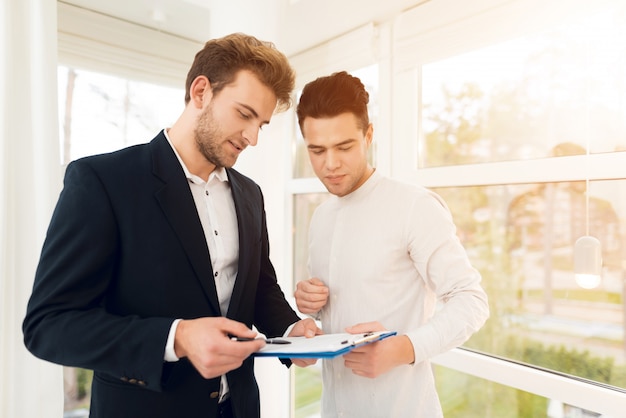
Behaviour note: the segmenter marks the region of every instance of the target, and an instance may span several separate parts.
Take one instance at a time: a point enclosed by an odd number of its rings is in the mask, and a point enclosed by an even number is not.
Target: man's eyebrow
[[[353,142],[358,141],[354,138],[350,138],[333,145],[337,147],[346,145]]]
[[[332,145],[331,148],[344,146],[354,142],[358,140],[351,138],[350,138],[340,142]],[[313,144],[309,144],[308,143],[307,148],[312,149],[320,149],[327,148],[327,147],[320,145]]]
[[[244,103],[239,102],[235,102],[239,105],[243,107],[249,111],[254,117],[258,119],[260,117],[259,116],[255,109],[248,105]],[[261,121],[262,126],[263,125],[268,124],[271,122],[268,120],[264,121]]]

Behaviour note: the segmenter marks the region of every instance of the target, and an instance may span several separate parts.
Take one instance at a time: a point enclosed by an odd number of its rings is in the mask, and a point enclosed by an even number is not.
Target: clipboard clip
[[[352,341],[352,345],[359,345],[370,341],[379,339],[379,337],[380,333],[370,332],[368,332],[364,334],[363,333],[362,337],[356,339]]]

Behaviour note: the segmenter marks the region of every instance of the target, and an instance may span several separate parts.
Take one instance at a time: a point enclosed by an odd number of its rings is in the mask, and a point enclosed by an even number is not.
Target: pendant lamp
[[[589,142],[587,142],[586,157],[586,170],[585,205],[586,217],[585,221],[586,229],[586,235],[579,238],[575,243],[573,255],[574,259],[574,265],[575,281],[581,288],[588,289],[596,288],[600,284],[601,280],[602,259],[601,244],[597,238],[589,235]]]
[[[585,289],[592,289],[597,287],[600,283],[601,279],[602,257],[600,240],[592,236],[586,235],[577,239],[574,248],[574,266],[575,280],[578,285]]]

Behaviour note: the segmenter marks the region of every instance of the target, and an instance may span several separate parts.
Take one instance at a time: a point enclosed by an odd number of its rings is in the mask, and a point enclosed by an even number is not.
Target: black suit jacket
[[[148,144],[131,147],[117,152],[77,160],[67,167],[63,189],[53,215],[43,248],[23,327],[26,347],[35,355],[51,362],[94,370],[90,418],[111,417],[214,417],[216,412],[220,378],[204,380],[186,359],[166,364],[163,358],[167,338],[173,319],[221,316],[207,244],[186,177],[165,135],[161,133]],[[237,215],[240,247],[238,270],[227,317],[257,328],[268,336],[282,335],[288,326],[299,319],[285,300],[270,260],[263,197],[258,185],[233,169],[227,169]],[[227,374],[236,417],[259,417],[259,394],[253,371],[253,360],[249,357],[240,368]]]

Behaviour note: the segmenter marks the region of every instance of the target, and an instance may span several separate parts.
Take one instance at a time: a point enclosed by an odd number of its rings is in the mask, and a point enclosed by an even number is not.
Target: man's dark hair
[[[306,84],[302,92],[297,109],[298,122],[301,130],[306,117],[319,118],[330,118],[345,113],[355,114],[360,128],[365,132],[369,125],[368,109],[369,95],[360,79],[349,74],[344,71],[340,71],[324,77],[320,77]]]

